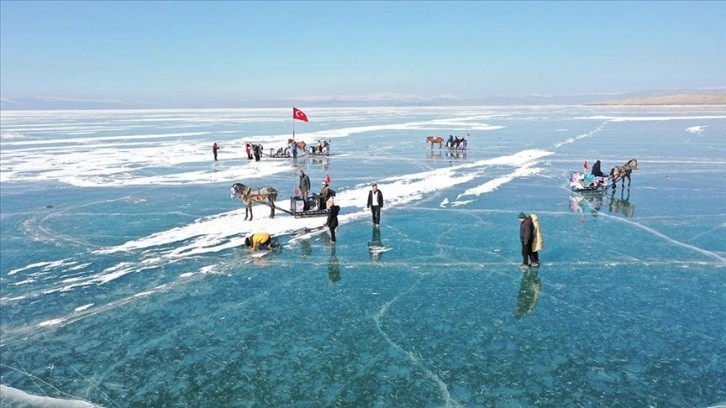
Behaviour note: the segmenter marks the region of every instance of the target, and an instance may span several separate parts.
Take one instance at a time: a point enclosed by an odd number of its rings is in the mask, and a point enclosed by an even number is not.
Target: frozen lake
[[[245,143],[260,143],[268,150],[284,146],[292,131],[291,109],[112,111],[2,111],[0,140],[0,316],[0,401],[3,406],[97,406],[110,407],[332,406],[381,407],[681,406],[708,407],[726,403],[726,187],[726,112],[723,107],[549,107],[302,108],[311,121],[294,123],[298,141],[330,140],[331,156],[247,160]],[[245,221],[241,200],[229,198],[232,182],[277,188],[280,208],[288,209],[301,168],[309,175],[315,192],[328,174],[341,210],[337,244],[332,248],[326,231],[300,232],[323,225],[324,218],[295,219],[281,211],[271,220],[268,207],[254,205],[254,221]],[[604,172],[635,157],[639,164],[630,183],[594,196],[573,194],[566,183],[569,172],[601,159]],[[538,214],[545,242],[539,269],[521,272],[518,212]],[[274,233],[284,247],[281,252],[253,259],[243,247],[244,237],[260,229]],[[380,229],[374,229],[365,203],[370,184],[377,183],[385,198]],[[425,136],[467,135],[467,151],[427,146]],[[214,141],[222,146],[216,163],[211,152]]]

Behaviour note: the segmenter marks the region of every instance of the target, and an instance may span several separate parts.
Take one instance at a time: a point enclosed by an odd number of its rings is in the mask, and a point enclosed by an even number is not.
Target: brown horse
[[[434,144],[438,144],[441,150],[444,140],[442,137],[434,136],[429,136],[425,139],[427,143],[431,143],[431,147],[433,150]]]
[[[231,192],[231,198],[240,197],[242,201],[246,204],[245,220],[249,218],[250,222],[253,219],[252,206],[254,202],[263,202],[266,200],[271,209],[270,218],[274,218],[275,212],[275,202],[277,198],[277,190],[271,187],[252,188],[240,183],[236,183],[232,185]]]
[[[306,150],[306,143],[303,141],[299,141],[297,142],[293,139],[288,139],[288,145],[290,145],[295,142],[300,150],[301,148],[304,153]]]
[[[632,159],[626,163],[622,166],[617,166],[611,169],[610,176],[612,184],[612,188],[615,189],[618,180],[622,179],[622,186],[624,189],[624,182],[626,177],[628,180],[628,186],[630,186],[631,179],[630,176],[633,170],[638,170],[638,163],[636,159]]]

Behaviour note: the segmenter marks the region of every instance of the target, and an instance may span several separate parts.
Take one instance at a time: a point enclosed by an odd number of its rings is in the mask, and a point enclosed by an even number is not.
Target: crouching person
[[[252,251],[254,252],[258,250],[268,250],[279,247],[276,239],[266,232],[257,232],[244,239],[246,247],[251,247]]]

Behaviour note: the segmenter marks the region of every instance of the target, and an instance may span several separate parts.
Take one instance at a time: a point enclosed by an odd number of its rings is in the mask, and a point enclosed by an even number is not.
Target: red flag
[[[293,107],[293,119],[302,120],[300,121],[308,122],[308,119],[305,113],[295,107]]]
[[[586,169],[588,169],[588,164],[586,160],[584,163],[584,169],[588,170]]]
[[[329,172],[326,176],[326,183],[329,184],[331,183],[331,179],[329,175]]]

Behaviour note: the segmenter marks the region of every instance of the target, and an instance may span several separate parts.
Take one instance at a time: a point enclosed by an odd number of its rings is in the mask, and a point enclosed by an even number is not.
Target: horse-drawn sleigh
[[[572,191],[581,192],[603,190],[611,186],[614,190],[618,181],[622,180],[622,187],[624,188],[625,179],[628,178],[628,186],[630,186],[631,178],[630,178],[632,171],[638,169],[638,163],[636,159],[632,159],[623,165],[612,168],[608,176],[591,174],[586,174],[583,172],[571,171],[569,177],[569,184]]]
[[[252,221],[253,217],[252,210],[252,205],[258,203],[268,205],[271,209],[270,218],[275,218],[275,209],[285,212],[297,218],[302,218],[322,216],[327,216],[328,212],[321,203],[320,197],[316,194],[308,198],[307,203],[300,196],[290,197],[290,211],[276,206],[276,203],[278,194],[277,190],[272,187],[267,186],[258,188],[253,188],[240,183],[234,183],[231,188],[231,198],[235,198],[239,197],[245,204],[245,219]],[[329,196],[334,196],[335,192],[330,190]]]

